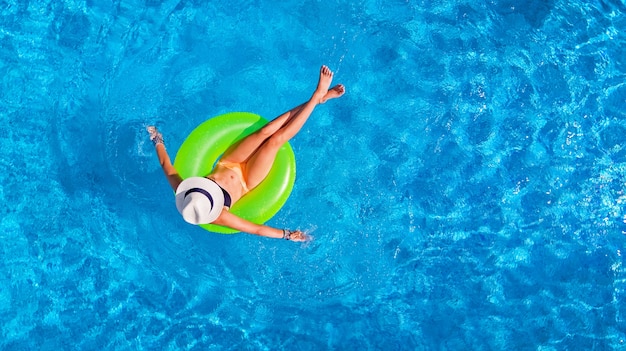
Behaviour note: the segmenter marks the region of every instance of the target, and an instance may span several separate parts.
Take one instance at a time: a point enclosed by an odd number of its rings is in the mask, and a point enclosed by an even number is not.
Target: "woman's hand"
[[[216,220],[212,223],[215,224],[225,226],[239,231],[277,239],[283,239],[300,242],[311,240],[311,237],[298,230],[293,231],[285,229],[280,229],[254,223],[244,219],[234,214],[227,210],[223,210]]]
[[[147,130],[150,136],[150,140],[153,142],[156,149],[157,156],[167,179],[171,186],[175,192],[182,181],[182,179],[172,164],[169,156],[165,148],[162,135],[154,126],[148,126]]]
[[[298,230],[294,231],[290,231],[289,234],[288,240],[299,242],[307,241],[310,240],[310,237],[304,233]]]

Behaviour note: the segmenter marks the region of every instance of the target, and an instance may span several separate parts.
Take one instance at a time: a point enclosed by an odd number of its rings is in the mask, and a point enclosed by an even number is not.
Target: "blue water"
[[[626,227],[626,5],[623,1],[499,0],[489,2],[363,1],[337,3],[316,1],[5,1],[0,2],[0,257],[0,350],[552,350],[617,350],[626,347],[626,274],[624,270]],[[208,118],[228,111],[251,111],[270,118],[304,101],[312,93],[320,64],[327,64],[336,72],[334,81],[346,84],[346,96],[319,107],[293,143],[299,173],[288,204],[267,224],[308,231],[316,240],[303,244],[243,235],[217,235],[186,224],[179,217],[144,126],[158,124],[172,158],[190,130]]]

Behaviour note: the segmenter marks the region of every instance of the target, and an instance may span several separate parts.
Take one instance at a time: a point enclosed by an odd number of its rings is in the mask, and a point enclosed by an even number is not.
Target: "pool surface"
[[[626,348],[626,276],[624,269],[626,230],[626,5],[623,0],[499,0],[486,2],[322,1],[15,1],[0,1],[0,255],[0,350],[620,350]],[[297,160],[297,178],[291,198],[268,225],[305,230],[315,239],[303,244],[242,234],[220,235],[186,224],[179,216],[144,127],[153,123],[160,127],[172,159],[187,135],[204,120],[231,111],[251,111],[269,119],[306,100],[314,89],[321,64],[329,65],[348,93],[319,107],[292,144]]]

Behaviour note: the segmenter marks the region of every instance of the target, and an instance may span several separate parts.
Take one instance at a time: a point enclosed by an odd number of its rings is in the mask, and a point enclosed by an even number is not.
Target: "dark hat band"
[[[213,208],[214,204],[213,198],[212,197],[209,192],[208,193],[205,189],[199,188],[191,188],[185,192],[185,197],[189,194],[195,192],[201,193],[202,194],[206,196],[209,200],[211,204],[211,208]]]

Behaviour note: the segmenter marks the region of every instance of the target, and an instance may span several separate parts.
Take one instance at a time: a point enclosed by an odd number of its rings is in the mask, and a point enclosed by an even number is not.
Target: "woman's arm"
[[[147,129],[150,135],[150,140],[154,143],[157,155],[158,158],[166,177],[170,185],[175,192],[182,181],[182,179],[172,164],[169,156],[164,145],[162,134],[153,126],[149,126]]]
[[[300,231],[293,231],[274,228],[265,225],[261,225],[248,221],[237,216],[224,209],[217,219],[212,223],[219,225],[228,227],[240,231],[262,236],[281,239],[282,238],[294,241],[304,241],[308,240],[308,236]]]

